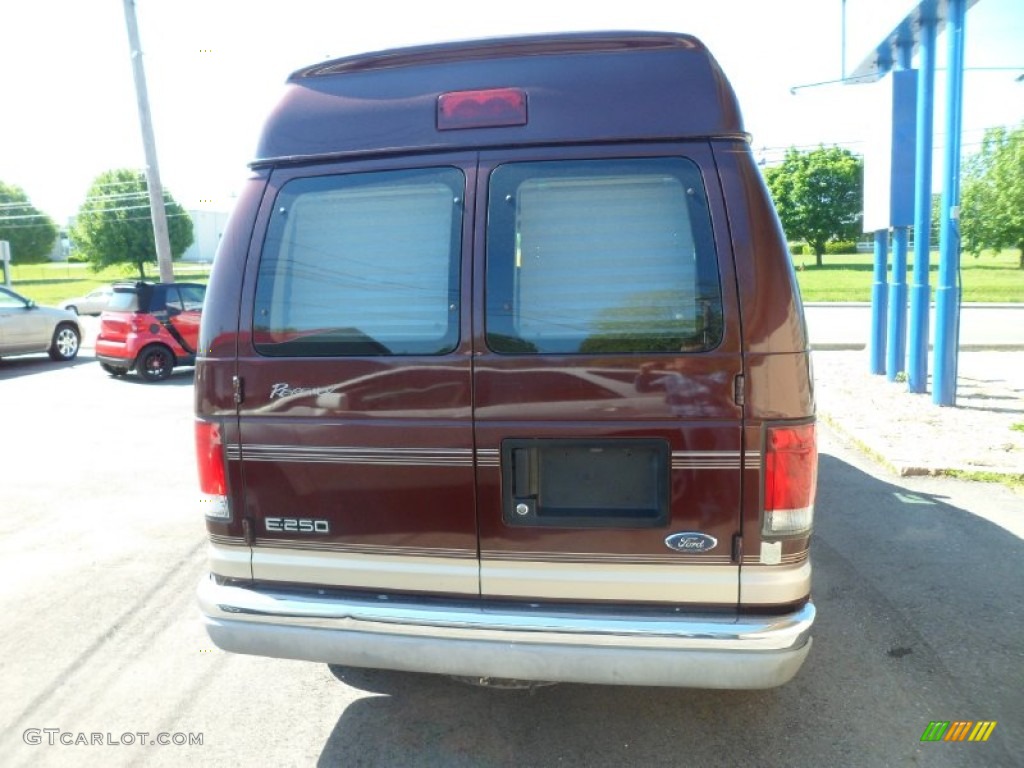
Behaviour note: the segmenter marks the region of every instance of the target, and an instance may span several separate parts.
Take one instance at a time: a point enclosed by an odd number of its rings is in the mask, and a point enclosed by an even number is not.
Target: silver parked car
[[[9,289],[0,286],[0,356],[47,352],[53,360],[66,361],[75,358],[79,350],[82,332],[75,313],[65,310],[41,306]]]
[[[60,304],[61,308],[75,313],[79,315],[99,315],[106,309],[114,290],[111,285],[101,285],[83,296],[68,299]]]

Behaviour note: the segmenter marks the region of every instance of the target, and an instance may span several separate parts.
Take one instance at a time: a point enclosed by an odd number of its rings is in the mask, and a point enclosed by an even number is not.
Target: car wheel
[[[137,370],[144,380],[148,382],[157,382],[167,379],[171,374],[174,363],[173,354],[167,348],[157,346],[146,350],[139,359]]]
[[[105,363],[101,363],[100,366],[106,373],[113,377],[123,377],[128,373],[127,369],[115,367]]]
[[[58,361],[68,361],[74,359],[78,353],[80,344],[80,334],[72,325],[62,324],[55,329],[51,344],[48,353],[51,359]]]

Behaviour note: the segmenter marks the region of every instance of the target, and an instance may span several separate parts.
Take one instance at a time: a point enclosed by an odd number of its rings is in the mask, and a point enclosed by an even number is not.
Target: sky
[[[527,33],[607,29],[653,30],[691,33],[705,42],[736,89],[755,154],[769,164],[780,160],[786,148],[838,144],[859,153],[887,112],[879,107],[880,87],[833,83],[842,76],[842,0],[640,0],[587,4],[529,0],[506,3],[460,0],[402,3],[325,0],[135,0],[162,183],[186,209],[229,210],[256,146],[261,125],[292,70],[326,59],[411,44]],[[145,167],[122,0],[3,0],[0,11],[0,181],[23,188],[35,206],[62,224],[82,205],[92,180],[107,169]],[[976,151],[986,127],[1019,125],[1024,119],[1024,23],[1024,0],[977,0],[966,21],[963,144],[965,152]],[[914,0],[847,0],[847,70],[851,72],[914,5]],[[936,178],[941,178],[943,131],[944,71],[939,70],[936,85]],[[947,38],[941,28],[937,48],[938,67],[944,67]]]

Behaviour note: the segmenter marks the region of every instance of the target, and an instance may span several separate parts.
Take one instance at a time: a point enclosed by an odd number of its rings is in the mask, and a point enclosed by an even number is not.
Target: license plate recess
[[[514,526],[601,527],[656,527],[666,525],[669,517],[669,467],[670,447],[665,440],[641,438],[617,439],[507,439],[502,442],[502,478],[503,518],[506,524]]]

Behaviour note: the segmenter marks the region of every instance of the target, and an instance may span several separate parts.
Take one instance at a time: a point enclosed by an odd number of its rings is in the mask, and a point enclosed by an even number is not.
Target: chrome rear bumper
[[[372,598],[344,599],[216,583],[209,575],[200,582],[198,596],[207,632],[217,647],[233,652],[352,666],[465,676],[544,681],[732,689],[771,688],[785,683],[797,673],[811,646],[810,630],[816,612],[809,602],[796,611],[785,615],[720,617],[679,613],[665,616],[593,613],[536,607],[477,608],[467,605],[441,606]]]

